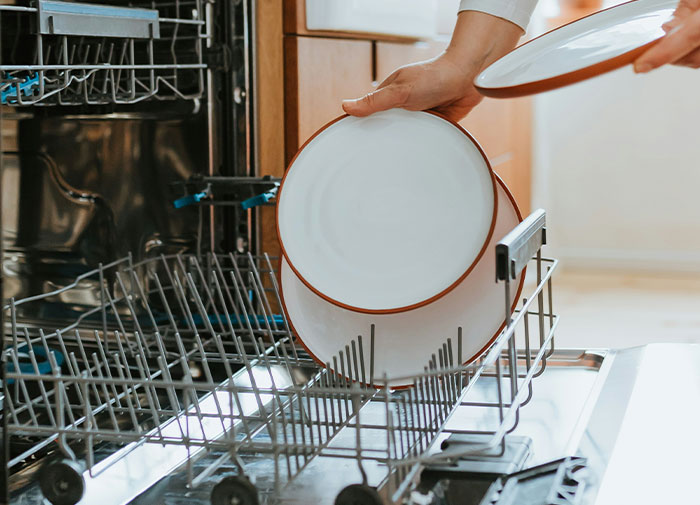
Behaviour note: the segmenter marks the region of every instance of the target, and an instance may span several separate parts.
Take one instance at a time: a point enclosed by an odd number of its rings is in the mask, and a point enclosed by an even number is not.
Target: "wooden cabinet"
[[[447,41],[424,41],[409,43],[383,42],[380,41],[376,43],[376,75],[378,82],[382,82],[387,77],[396,69],[401,66],[411,63],[428,60],[438,55],[446,48]]]
[[[286,157],[288,163],[300,146],[316,131],[330,121],[343,113],[341,103],[343,99],[360,97],[373,89],[372,83],[373,53],[372,42],[364,40],[333,39],[297,36],[285,36],[285,111]]]

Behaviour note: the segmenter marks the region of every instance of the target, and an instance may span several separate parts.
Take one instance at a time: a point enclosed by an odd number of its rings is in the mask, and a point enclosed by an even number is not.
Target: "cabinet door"
[[[311,37],[287,36],[285,40],[285,68],[286,148],[287,162],[291,159],[301,145],[322,126],[343,113],[341,103],[343,99],[359,97],[372,90],[372,43],[368,41]]]
[[[396,69],[401,66],[408,64],[427,60],[439,55],[445,48],[448,42],[440,41],[421,41],[423,42],[407,43],[376,42],[376,77],[379,84]]]
[[[495,171],[502,177],[513,193],[524,214],[530,211],[530,158],[531,126],[530,103],[529,99],[503,100],[485,98],[460,124],[475,137],[489,158]],[[413,44],[378,42],[376,49],[376,61],[377,77],[380,82],[390,75],[395,69],[403,65],[426,60],[439,55],[447,43],[442,42],[418,43]]]

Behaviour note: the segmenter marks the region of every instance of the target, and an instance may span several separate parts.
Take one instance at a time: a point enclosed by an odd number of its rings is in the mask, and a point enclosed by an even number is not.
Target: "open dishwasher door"
[[[433,505],[546,505],[557,504],[586,505],[696,503],[696,456],[700,450],[700,435],[696,429],[700,413],[697,400],[700,396],[700,344],[653,344],[629,349],[584,351],[572,349],[558,349],[548,358],[545,372],[537,379],[534,393],[520,413],[516,427],[505,436],[506,444],[489,453],[461,455],[450,462],[425,465],[410,502],[415,505],[426,503]],[[494,412],[485,407],[496,391],[496,377],[483,377],[463,400],[446,426],[433,454],[444,454],[450,450],[458,451],[478,442],[478,436],[464,437],[463,432],[484,432],[496,421]],[[674,366],[660,368],[661,360]]]
[[[578,440],[574,439],[577,454],[587,458],[591,475],[591,485],[585,496],[585,502],[600,505],[628,503],[645,504],[697,502],[697,455],[700,451],[700,434],[697,429],[700,416],[700,344],[654,344],[646,346],[609,352],[605,369],[601,369],[600,386],[590,399],[590,416],[581,418],[581,429]]]

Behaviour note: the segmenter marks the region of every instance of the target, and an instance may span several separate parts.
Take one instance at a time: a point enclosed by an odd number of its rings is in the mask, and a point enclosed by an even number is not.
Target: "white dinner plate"
[[[467,363],[478,357],[493,341],[503,328],[505,319],[504,304],[505,289],[503,283],[495,283],[495,245],[522,220],[514,200],[503,183],[498,178],[498,215],[494,233],[488,244],[487,252],[480,260],[471,274],[449,293],[435,302],[411,311],[393,314],[368,314],[347,310],[328,302],[314,293],[296,276],[283,257],[280,272],[283,304],[293,330],[309,353],[321,364],[328,362],[353,339],[362,334],[365,360],[369,359],[370,325],[375,324],[375,383],[381,383],[385,373],[392,386],[409,386],[412,381],[401,378],[422,372],[428,361],[448,338],[452,338],[454,354],[456,358],[458,328],[462,328],[463,347],[462,360]],[[519,276],[512,298],[514,302],[518,300],[522,289],[522,278]]]
[[[562,87],[621,67],[632,62],[665,35],[662,25],[671,19],[679,0],[635,0],[600,11],[553,30],[520,46],[492,64],[477,76],[474,84],[482,94],[495,97],[510,97],[528,95]]]
[[[496,188],[489,162],[476,141],[458,125],[431,113],[394,109],[363,118],[344,116],[325,126],[297,153],[283,180],[278,197],[278,230],[282,251],[290,266],[310,289],[333,304],[352,310],[370,313],[389,313],[406,311],[431,302],[453,289],[468,274],[482,254],[495,225]]]

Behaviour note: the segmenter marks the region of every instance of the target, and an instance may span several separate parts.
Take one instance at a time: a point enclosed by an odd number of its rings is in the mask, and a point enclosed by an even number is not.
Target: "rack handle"
[[[134,39],[160,39],[160,19],[158,10],[151,9],[71,2],[59,0],[37,0],[36,4],[37,12],[37,32],[43,35],[62,35],[127,38]]]
[[[496,245],[496,281],[514,280],[532,258],[546,242],[546,212],[542,209],[537,209],[510,232]]]

